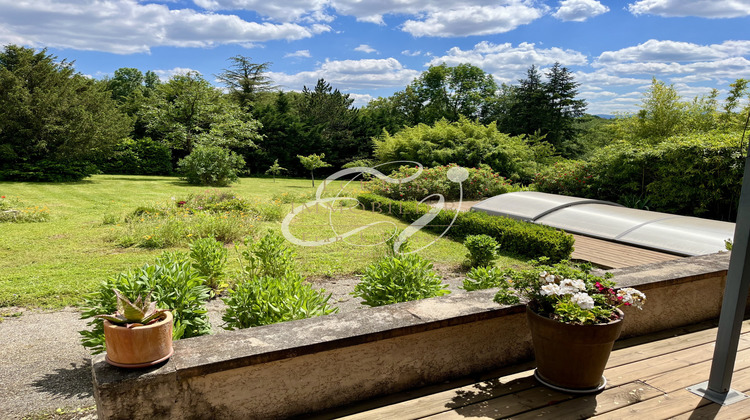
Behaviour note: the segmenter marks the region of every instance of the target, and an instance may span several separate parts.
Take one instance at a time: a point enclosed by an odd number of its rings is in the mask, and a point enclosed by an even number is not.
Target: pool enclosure
[[[703,255],[726,250],[725,241],[734,237],[734,223],[628,208],[612,202],[529,191],[499,195],[475,204],[470,210],[483,212],[493,215],[502,216],[558,228],[569,232],[685,256]]]

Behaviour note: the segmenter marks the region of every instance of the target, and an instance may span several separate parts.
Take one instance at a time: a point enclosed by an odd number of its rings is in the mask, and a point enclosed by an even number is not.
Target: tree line
[[[320,78],[314,86],[304,86],[300,92],[280,90],[267,75],[270,63],[255,63],[246,56],[229,57],[229,66],[215,76],[225,89],[218,89],[197,72],[176,75],[164,82],[153,72],[130,68],[118,68],[111,77],[98,80],[76,73],[72,63],[43,51],[7,44],[0,53],[0,180],[75,181],[98,172],[137,174],[172,174],[180,162],[200,147],[220,148],[236,163],[241,161],[241,174],[263,174],[275,164],[294,177],[308,174],[299,156],[324,153],[327,163],[336,169],[353,162],[372,163],[375,140],[420,124],[451,123],[467,118],[485,124],[494,122],[502,132],[546,141],[561,155],[575,154],[576,120],[584,115],[586,103],[577,97],[578,84],[566,68],[557,63],[544,76],[532,65],[518,85],[497,85],[491,75],[468,63],[450,67],[444,64],[431,67],[403,89],[386,98],[379,97],[360,109],[353,106],[354,99]]]

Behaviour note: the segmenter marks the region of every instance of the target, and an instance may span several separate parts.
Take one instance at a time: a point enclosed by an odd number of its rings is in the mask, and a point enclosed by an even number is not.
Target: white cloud
[[[411,82],[420,73],[415,70],[407,69],[397,60],[393,58],[375,59],[327,61],[319,65],[315,70],[302,72],[294,74],[288,74],[280,72],[268,72],[269,77],[277,84],[287,89],[301,90],[303,86],[313,87],[319,78],[323,78],[334,87],[344,91],[364,89],[401,88]]]
[[[373,96],[369,94],[365,94],[349,93],[350,99],[354,99],[353,106],[358,108],[367,105],[370,101],[374,99],[374,97]]]
[[[307,26],[291,23],[275,24],[267,22],[260,23],[245,21],[237,16],[211,13],[201,13],[191,9],[170,10],[167,6],[159,4],[141,4],[133,0],[60,0],[39,0],[32,2],[22,2],[11,0],[0,0],[0,9],[4,11],[0,16],[0,44],[10,42],[27,45],[102,51],[124,54],[150,51],[152,47],[164,46],[187,47],[208,47],[225,44],[249,44],[277,39],[296,40],[310,37],[330,30],[329,26],[318,24]]]
[[[406,20],[401,28],[406,32],[418,37],[426,36],[445,37],[451,37],[475,35],[489,35],[507,32],[537,19],[543,15],[543,10],[518,3],[505,6],[470,6],[454,9],[436,11],[429,13],[425,19],[419,20]]]
[[[666,40],[662,41],[652,39],[638,45],[614,51],[606,51],[601,54],[596,62],[600,65],[610,63],[637,62],[679,62],[720,59],[735,56],[750,54],[750,41],[726,41],[722,44],[700,45],[692,43]]]
[[[635,15],[648,14],[657,15],[665,17],[682,17],[691,16],[709,18],[731,18],[744,17],[750,15],[750,0],[640,0],[628,5],[628,10]]]
[[[562,0],[558,9],[553,15],[554,17],[563,21],[572,21],[581,22],[609,11],[608,7],[595,0]]]
[[[450,66],[455,66],[462,63],[469,63],[481,68],[485,71],[493,74],[498,82],[514,83],[519,78],[524,76],[526,71],[531,65],[544,66],[550,66],[557,62],[561,63],[565,67],[581,65],[586,65],[588,61],[585,55],[577,51],[557,48],[537,49],[534,43],[522,43],[514,48],[511,43],[495,44],[486,41],[482,41],[474,46],[471,50],[463,50],[458,47],[451,48],[445,55],[432,58],[427,64],[434,65],[445,63]]]
[[[311,21],[324,21],[329,22],[334,18],[324,13],[325,8],[329,1],[327,0],[276,0],[272,1],[264,0],[192,0],[196,5],[207,10],[216,11],[239,10],[250,10],[278,21],[287,22],[302,20]]]
[[[309,50],[299,50],[292,53],[288,53],[284,55],[285,58],[292,57],[307,58],[311,58],[311,54]]]
[[[162,82],[166,82],[172,77],[176,75],[185,75],[189,73],[194,73],[201,74],[199,71],[188,68],[176,67],[171,69],[165,70],[161,69],[153,70]]]
[[[407,50],[403,50],[400,54],[412,57],[413,57],[422,55],[422,51],[419,50],[415,51]]]
[[[378,51],[377,50],[366,44],[362,44],[360,45],[353,50],[357,51],[362,52],[370,54],[371,53],[375,53]]]

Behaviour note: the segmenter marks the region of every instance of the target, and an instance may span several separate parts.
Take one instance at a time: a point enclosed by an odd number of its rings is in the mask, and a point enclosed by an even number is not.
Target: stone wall
[[[481,373],[529,360],[533,357],[523,306],[502,307],[492,303],[493,290],[467,293],[386,306],[178,341],[174,343],[175,354],[167,363],[149,370],[129,371],[108,366],[101,355],[92,360],[98,414],[101,419],[227,419],[276,418],[312,413],[358,401]],[[648,295],[644,311],[627,307],[623,338],[691,324],[718,317],[729,259],[728,252],[614,271],[618,285],[637,287]]]

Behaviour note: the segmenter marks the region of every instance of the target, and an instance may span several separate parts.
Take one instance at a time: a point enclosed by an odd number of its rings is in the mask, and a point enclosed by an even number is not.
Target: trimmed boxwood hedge
[[[520,256],[530,258],[547,257],[554,262],[570,258],[573,249],[574,241],[573,236],[557,229],[546,226],[534,224],[503,217],[493,216],[479,212],[459,212],[453,225],[446,235],[461,241],[468,235],[485,234],[493,237],[500,242],[501,250]],[[373,194],[361,194],[357,198],[365,210],[380,212],[391,215],[409,223],[413,222],[430,210],[431,206],[413,201],[397,201]],[[435,232],[442,232],[451,222],[455,215],[455,211],[443,209],[425,229]]]

